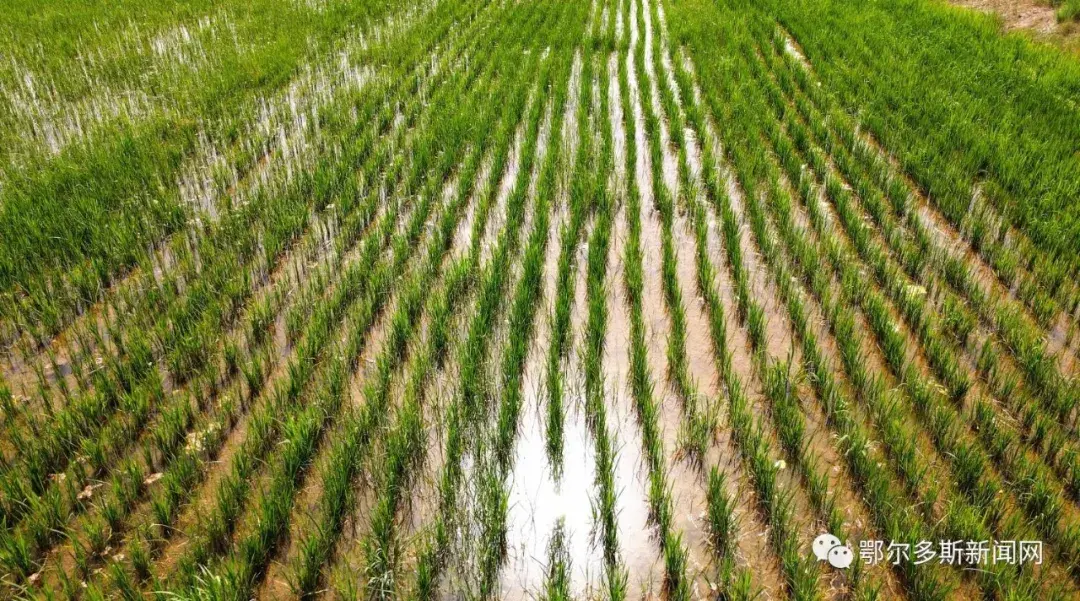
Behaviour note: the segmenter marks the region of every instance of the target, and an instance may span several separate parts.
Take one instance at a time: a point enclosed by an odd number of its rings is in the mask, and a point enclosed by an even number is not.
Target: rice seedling
[[[508,202],[508,219],[486,265],[477,264],[478,278],[478,307],[469,322],[467,335],[459,352],[460,391],[448,408],[446,441],[444,447],[445,465],[439,477],[438,513],[430,535],[421,548],[415,571],[417,576],[413,594],[416,598],[431,598],[448,561],[447,553],[454,521],[463,470],[462,462],[467,451],[466,429],[475,430],[480,417],[489,412],[487,400],[489,393],[483,370],[489,359],[491,328],[506,306],[502,293],[509,284],[507,271],[515,259],[513,251],[520,245],[525,205],[544,105],[533,94],[528,112],[523,161],[518,170]],[[490,471],[479,476],[481,490],[478,502],[488,519],[482,522],[486,536],[485,555],[477,568],[483,576],[483,586],[493,586],[492,578],[506,548],[498,543],[503,531],[498,524],[505,514],[505,495],[495,475]],[[545,56],[540,66],[539,80],[543,86],[549,79],[552,67],[549,58]],[[504,441],[509,435],[509,424],[504,424],[501,431]],[[477,237],[473,236],[473,254],[477,252]],[[539,261],[541,256],[533,250],[533,262]]]
[[[1060,51],[933,0],[876,3],[676,0],[509,1],[229,0],[215,2],[3,7],[0,52],[0,515],[0,597],[46,599],[237,598],[664,598],[1069,599],[1080,593],[1079,285],[1075,94],[1080,70]],[[871,538],[898,544],[959,540],[1040,543],[1038,561],[891,561],[865,554]],[[838,536],[857,556],[847,568],[816,560],[809,543],[821,530]]]

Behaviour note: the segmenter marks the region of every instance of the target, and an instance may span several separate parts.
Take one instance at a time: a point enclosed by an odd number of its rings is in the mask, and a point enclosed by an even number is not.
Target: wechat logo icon
[[[826,561],[835,568],[842,569],[846,569],[852,564],[854,557],[852,550],[847,546],[841,543],[839,538],[831,534],[826,533],[819,536],[812,542],[812,550],[818,561]]]

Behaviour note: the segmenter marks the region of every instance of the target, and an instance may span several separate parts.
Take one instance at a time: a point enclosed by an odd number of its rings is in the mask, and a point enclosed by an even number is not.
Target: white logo
[[[839,538],[831,534],[826,533],[819,536],[815,539],[812,545],[812,550],[818,561],[826,561],[832,566],[839,569],[846,569],[852,564],[854,557],[852,550],[847,546],[842,544]]]
[[[846,546],[840,545],[832,548],[829,553],[828,558],[829,564],[838,569],[846,569],[852,564],[854,556],[851,549]]]

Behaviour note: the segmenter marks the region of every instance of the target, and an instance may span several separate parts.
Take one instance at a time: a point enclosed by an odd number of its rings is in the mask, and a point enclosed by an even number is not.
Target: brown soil
[[[1030,30],[1038,34],[1046,35],[1058,31],[1058,24],[1054,8],[1047,3],[1040,2],[1036,0],[949,0],[952,4],[986,13],[993,14],[1000,18],[1003,26],[1006,31],[1021,29]]]

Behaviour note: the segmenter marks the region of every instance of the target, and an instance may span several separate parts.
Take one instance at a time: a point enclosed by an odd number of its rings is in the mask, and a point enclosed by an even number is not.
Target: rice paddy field
[[[10,1],[0,8],[0,382],[0,599],[579,599],[1080,600],[1080,65],[1075,56],[1002,30],[992,18],[933,0],[262,0]],[[834,535],[855,557],[847,568],[816,559],[812,546],[822,533]],[[1038,543],[1038,554],[1004,559],[997,548],[1007,542]]]

